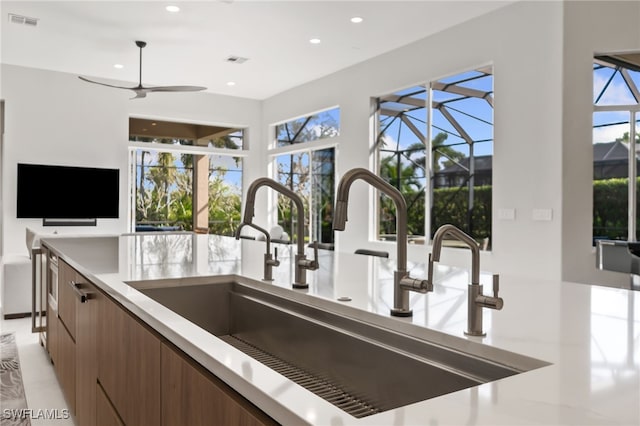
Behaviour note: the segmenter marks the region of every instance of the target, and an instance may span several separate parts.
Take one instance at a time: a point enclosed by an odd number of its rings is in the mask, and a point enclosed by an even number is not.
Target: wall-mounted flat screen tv
[[[18,163],[17,168],[17,218],[68,219],[82,219],[119,218],[119,169],[80,167]]]

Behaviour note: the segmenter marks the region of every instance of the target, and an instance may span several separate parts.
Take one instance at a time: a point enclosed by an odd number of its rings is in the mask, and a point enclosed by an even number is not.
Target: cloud
[[[624,133],[629,131],[629,124],[619,124],[610,126],[595,128],[593,130],[593,143],[610,142],[622,137]]]

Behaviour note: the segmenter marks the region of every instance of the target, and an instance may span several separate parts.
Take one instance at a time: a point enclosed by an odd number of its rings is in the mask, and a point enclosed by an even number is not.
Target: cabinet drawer
[[[234,425],[253,426],[276,425],[276,422],[226,384],[206,370],[181,351],[162,343],[162,426],[176,426],[187,425],[194,426],[217,425]]]
[[[60,384],[71,413],[75,415],[76,409],[76,350],[75,343],[67,331],[64,327],[58,327],[58,341],[56,370]]]
[[[140,323],[120,306],[105,297],[105,301],[98,304],[97,328],[97,376],[107,396],[125,424],[157,426],[161,424],[160,395],[161,384],[160,377],[160,340],[146,327]]]
[[[73,285],[76,280],[76,271],[61,259],[59,259],[58,266],[58,315],[62,323],[69,333],[72,339],[75,341],[76,327],[76,294],[73,288]]]

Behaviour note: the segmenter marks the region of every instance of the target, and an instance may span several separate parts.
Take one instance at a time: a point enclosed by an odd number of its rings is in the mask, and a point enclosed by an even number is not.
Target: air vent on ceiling
[[[233,56],[229,56],[226,60],[228,62],[237,64],[241,64],[247,61],[248,59],[248,58],[236,56],[232,55]]]
[[[38,19],[21,15],[13,14],[14,13],[9,13],[9,20],[11,23],[25,25],[34,27],[38,25]]]

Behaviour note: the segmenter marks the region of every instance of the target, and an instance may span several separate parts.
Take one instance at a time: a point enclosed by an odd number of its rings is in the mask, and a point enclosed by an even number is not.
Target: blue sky
[[[615,73],[614,78],[609,82],[610,78],[614,73],[612,69],[608,68],[603,68],[598,70],[594,70],[594,77],[593,98],[595,102],[605,86],[608,84],[605,91],[598,101],[596,105],[637,105],[638,103],[633,96],[623,79],[620,73]],[[616,138],[620,138],[624,133],[629,131],[630,127],[629,122],[630,116],[628,112],[594,112],[594,126],[610,123],[619,123],[626,122],[626,124],[621,124],[598,127],[594,127],[593,134],[593,143],[614,141]],[[640,72],[632,71],[628,71],[631,78],[638,88],[640,88]],[[640,126],[636,122],[636,129],[640,130]]]

